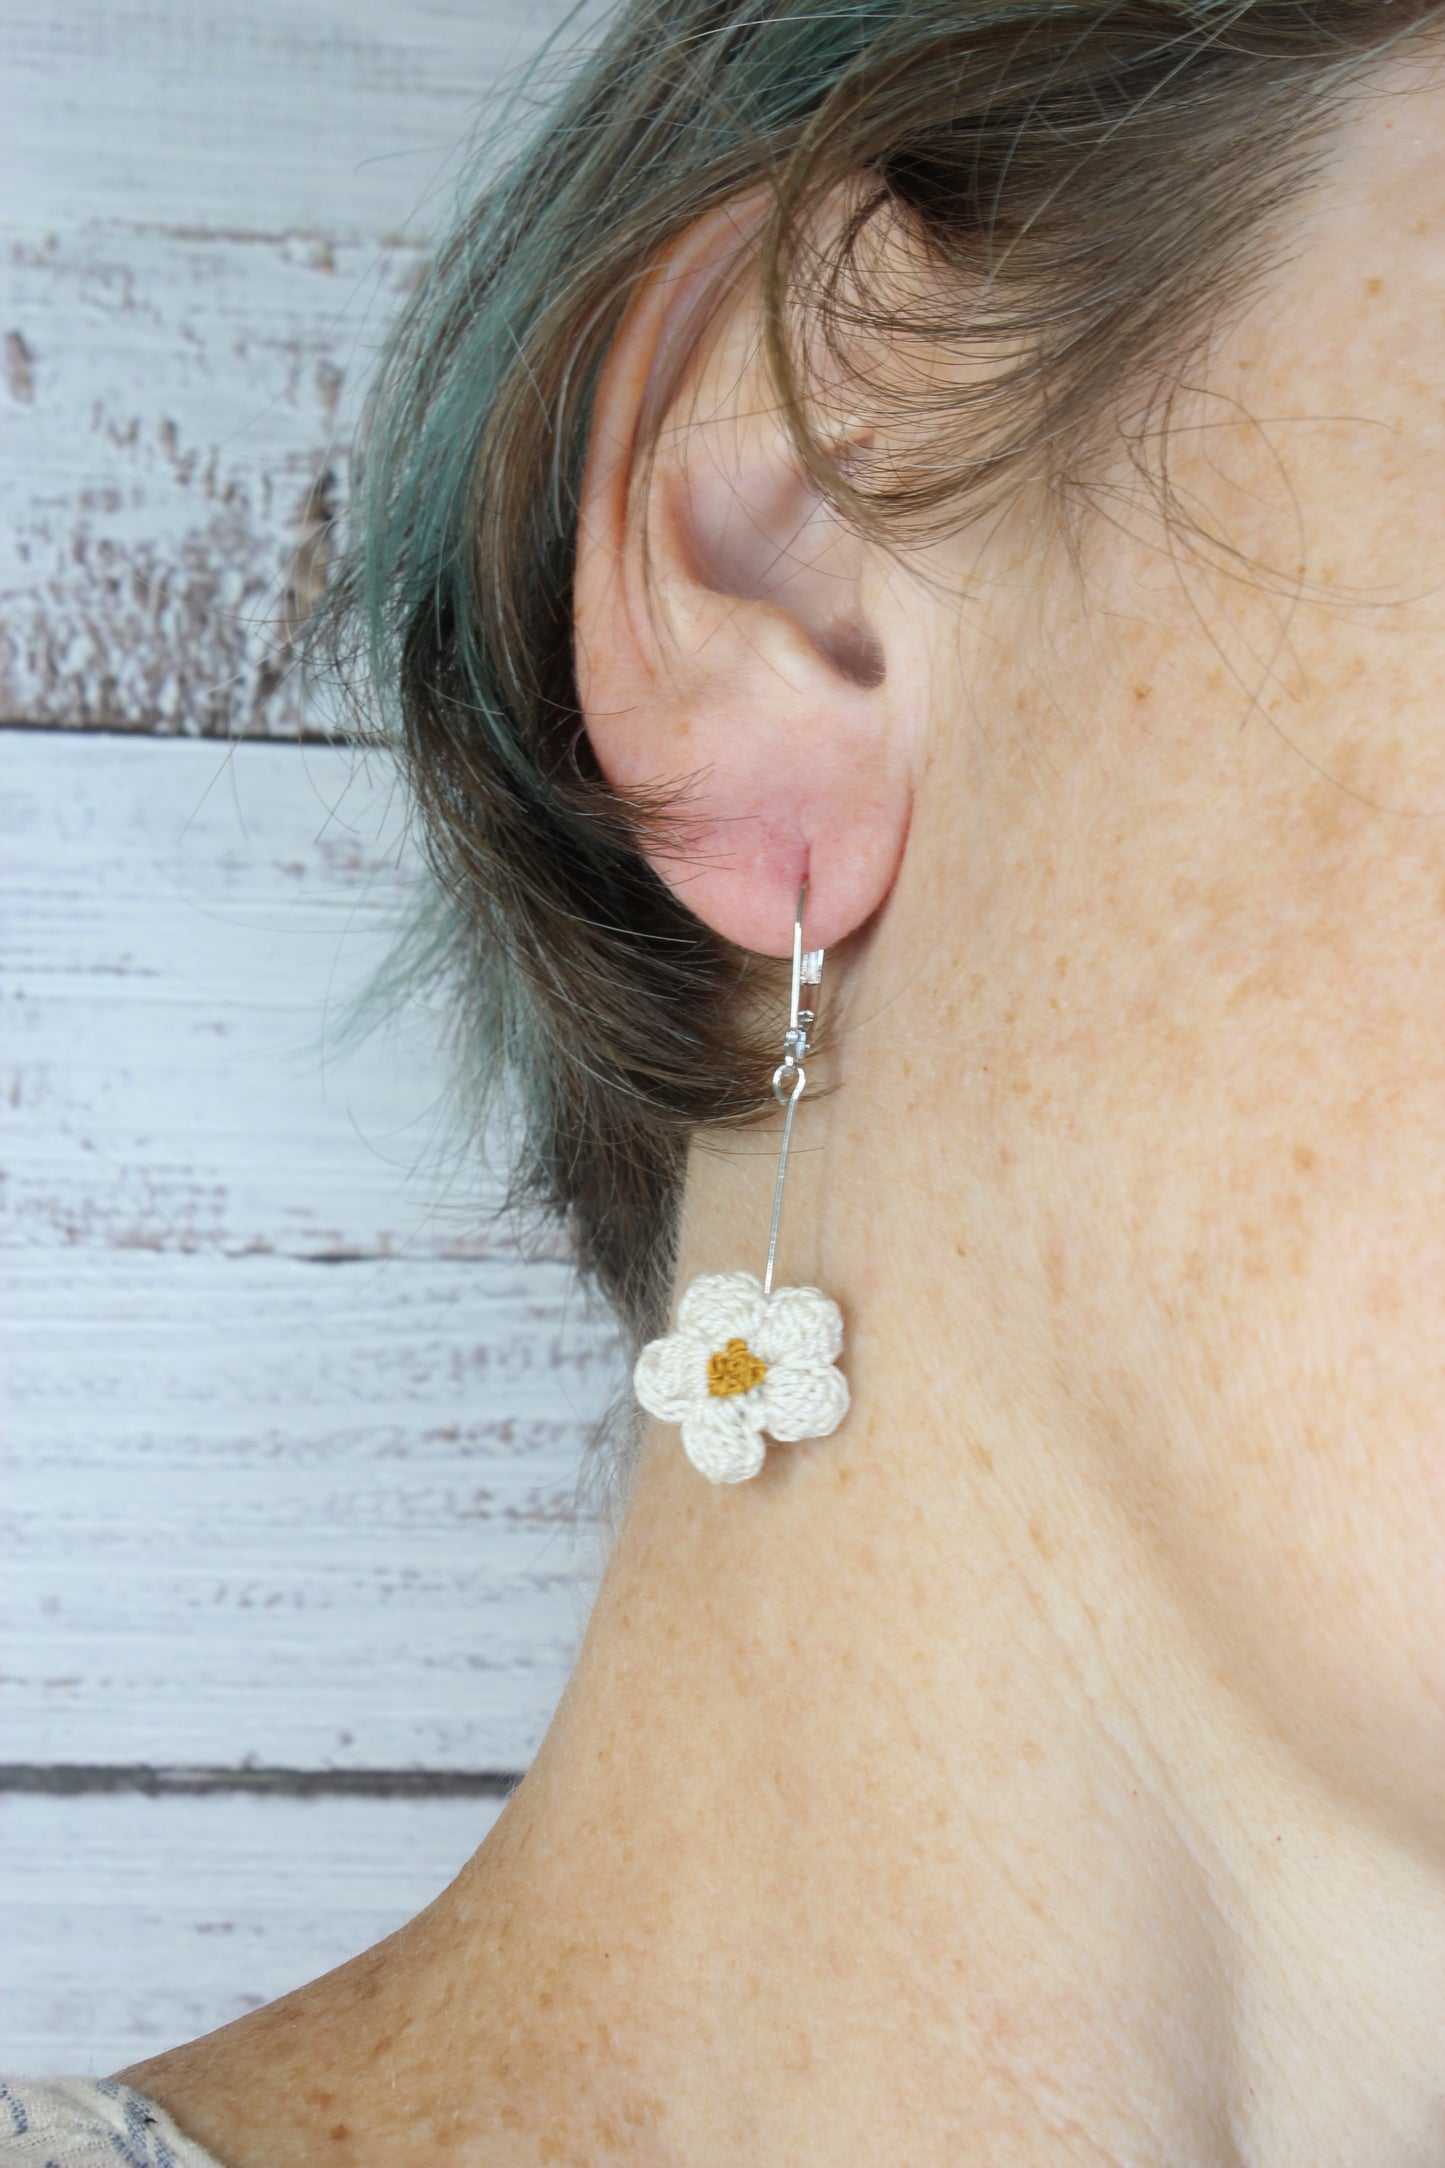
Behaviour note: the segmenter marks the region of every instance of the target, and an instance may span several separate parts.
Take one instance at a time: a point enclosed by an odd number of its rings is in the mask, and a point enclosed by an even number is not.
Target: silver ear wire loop
[[[772,1290],[787,1167],[795,1112],[807,1082],[803,1063],[811,1048],[810,1033],[816,1017],[815,992],[821,981],[824,951],[803,949],[803,919],[808,885],[805,881],[799,893],[793,939],[789,1024],[783,1039],[783,1057],[772,1078],[772,1092],[785,1113],[763,1287],[765,1296]],[[809,1006],[802,1006],[805,988],[809,997]]]

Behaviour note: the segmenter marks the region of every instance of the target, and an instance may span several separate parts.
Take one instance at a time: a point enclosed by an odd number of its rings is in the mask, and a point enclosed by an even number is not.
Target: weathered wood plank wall
[[[280,1797],[263,1795],[149,1797],[134,1794],[67,1797],[8,1796],[0,1800],[0,1833],[12,1888],[5,1907],[6,1951],[0,1982],[0,2032],[7,2068],[103,2075],[144,2054],[229,2021],[379,1939],[430,1900],[458,1870],[494,1821],[501,1802],[477,1798]],[[65,1860],[63,1901],[57,1895],[57,1858]]]
[[[197,0],[72,0],[63,8],[16,3],[0,14],[0,78],[6,89],[0,225],[6,249],[0,442],[8,511],[0,551],[0,712],[68,727],[293,734],[304,718],[286,674],[288,622],[325,566],[327,525],[344,481],[344,448],[382,331],[454,197],[458,144],[497,109],[499,88],[565,15],[562,0],[351,0],[260,0],[229,10]]]
[[[413,877],[380,758],[324,745],[287,669],[289,637],[324,573],[358,398],[381,332],[449,208],[459,140],[562,13],[544,0],[324,0],[247,8],[86,1],[65,10],[16,7],[0,23],[6,101],[0,443],[7,497],[0,547],[0,1242],[5,1472],[0,1817],[5,1869],[0,2059],[32,2068],[107,2067],[234,2015],[394,1927],[462,1863],[535,1746],[576,1646],[596,1554],[570,1513],[584,1442],[617,1387],[614,1344],[558,1255],[526,1252],[498,1225],[446,1122],[438,1020],[418,1006],[378,1039],[348,1049],[340,1022],[406,908]]]
[[[565,1673],[574,1635],[566,1528],[585,1424],[610,1382],[610,1337],[584,1310],[564,1262],[531,1258],[477,1215],[475,1182],[449,1201],[437,1101],[443,1067],[427,1012],[407,1012],[383,1038],[326,1058],[350,1000],[384,953],[407,887],[381,781],[344,750],[30,734],[0,733],[6,1001],[5,1244],[9,1445],[5,1760],[517,1769],[525,1763]]]

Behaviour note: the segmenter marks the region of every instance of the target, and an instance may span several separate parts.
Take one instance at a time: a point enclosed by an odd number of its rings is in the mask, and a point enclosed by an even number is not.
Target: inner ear
[[[710,424],[693,422],[685,457],[663,484],[671,542],[693,580],[715,594],[774,606],[793,620],[831,667],[852,684],[872,690],[885,680],[883,645],[867,621],[861,596],[867,547],[805,471],[779,417],[756,413]]]

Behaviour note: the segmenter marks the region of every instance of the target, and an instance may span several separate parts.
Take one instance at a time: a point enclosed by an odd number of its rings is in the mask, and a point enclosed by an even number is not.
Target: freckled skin
[[[1445,1091],[1445,88],[1408,77],[1357,115],[1265,288],[1227,322],[1171,421],[1170,476],[1204,540],[1172,549],[1145,488],[1066,557],[1035,509],[859,581],[885,652],[928,657],[929,735],[900,870],[883,912],[829,959],[834,1089],[800,1108],[782,1266],[842,1303],[853,1413],[833,1440],[772,1455],[756,1483],[714,1491],[685,1466],[673,1432],[652,1432],[574,1681],[532,1772],[476,1859],[424,1915],[375,1951],[218,2035],[130,2072],[233,2168],[609,2168],[1123,2168],[1432,2168],[1445,2158],[1438,2013],[1445,2007]],[[754,1138],[715,1138],[693,1154],[679,1278],[748,1261],[766,1227],[773,1163]],[[1214,527],[1255,567],[1208,547]]]

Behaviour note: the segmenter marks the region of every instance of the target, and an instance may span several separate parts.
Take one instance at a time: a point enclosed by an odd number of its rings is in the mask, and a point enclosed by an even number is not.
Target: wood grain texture
[[[0,732],[3,1162],[0,1262],[5,1323],[4,1726],[6,1760],[515,1770],[533,1751],[572,1658],[593,1556],[589,1530],[572,1542],[574,1484],[588,1435],[619,1383],[611,1328],[585,1309],[564,1259],[524,1255],[487,1225],[484,1196],[455,1176],[436,1114],[443,1070],[429,1016],[328,1064],[326,1027],[383,952],[412,887],[382,775],[333,750]]]
[[[42,1799],[0,1798],[0,2060],[10,2070],[100,2075],[230,2021],[364,1949],[401,1925],[450,1881],[495,1821],[501,1803],[476,1800]]]
[[[516,72],[565,16],[561,0],[264,1],[224,10],[197,0],[78,0],[63,8],[18,4],[0,16],[0,77],[6,85],[5,184],[0,196],[0,457],[7,479],[7,515],[0,541],[0,716],[56,725],[290,735],[334,720],[326,708],[307,710],[288,667],[292,636],[324,574],[360,398],[382,334],[451,211],[462,139],[496,120],[501,79]]]
[[[441,1020],[415,1002],[386,1033],[347,1054],[346,1019],[410,909],[417,875],[405,858],[393,780],[382,761],[332,749],[166,743],[0,731],[0,854],[5,903],[3,1000],[4,1242],[319,1258],[491,1254],[501,1239],[487,1227],[487,1199],[460,1173],[450,1197]]]
[[[31,1259],[6,1301],[11,1353],[1,1611],[7,1760],[158,1762],[518,1769],[529,1759],[566,1676],[581,1622],[570,1517],[585,1399],[595,1384],[567,1329],[567,1291],[464,1265],[323,1269],[284,1259],[228,1261],[140,1254],[119,1260]]]

